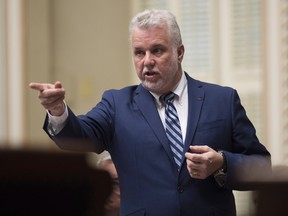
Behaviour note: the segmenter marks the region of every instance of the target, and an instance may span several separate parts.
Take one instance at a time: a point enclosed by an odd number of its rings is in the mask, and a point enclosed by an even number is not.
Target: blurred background
[[[112,88],[121,88],[125,86],[139,83],[131,61],[128,26],[132,16],[147,8],[158,8],[167,9],[175,14],[179,23],[185,47],[184,70],[194,78],[236,88],[250,118],[256,127],[258,137],[271,153],[273,165],[288,164],[288,21],[288,0],[125,0],[119,1],[109,0],[0,0],[0,149],[41,149],[54,151],[58,150],[42,129],[45,113],[38,100],[38,92],[29,89],[28,84],[32,82],[53,82],[60,80],[67,92],[66,101],[76,114],[86,113],[99,101],[104,90]],[[254,209],[249,192],[235,192],[238,215],[250,215]]]

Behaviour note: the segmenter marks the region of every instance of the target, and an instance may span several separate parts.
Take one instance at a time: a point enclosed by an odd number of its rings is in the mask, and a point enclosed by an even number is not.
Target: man
[[[59,80],[54,84],[31,83],[30,87],[39,91],[39,98],[48,114],[43,128],[61,149],[92,151],[99,153],[107,149],[110,153],[118,173],[121,192],[121,200],[120,215],[173,216],[179,215],[184,216],[207,216],[211,215],[232,216],[237,214],[232,189],[246,189],[245,182],[252,180],[257,170],[265,171],[271,168],[269,151],[258,141],[255,129],[249,120],[241,104],[237,93],[234,89],[201,82],[194,79],[184,72],[181,65],[184,54],[184,49],[179,28],[174,16],[165,10],[148,10],[136,15],[130,23],[131,46],[134,63],[141,85],[127,87],[120,90],[109,90],[104,93],[101,101],[90,111],[85,115],[75,116],[71,110],[64,102],[65,92]],[[76,140],[80,138],[86,140],[85,144]]]
[[[98,167],[99,169],[107,171],[110,175],[112,179],[113,187],[113,188],[112,192],[107,201],[105,207],[105,216],[119,216],[120,212],[120,192],[118,176],[116,169],[110,155],[109,155],[102,158],[98,161]]]

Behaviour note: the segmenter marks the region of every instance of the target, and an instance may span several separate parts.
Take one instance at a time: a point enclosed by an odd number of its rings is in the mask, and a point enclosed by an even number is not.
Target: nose
[[[155,63],[155,61],[153,57],[154,56],[150,54],[152,53],[146,53],[144,60],[144,66],[146,67],[150,67],[148,68],[154,67]]]

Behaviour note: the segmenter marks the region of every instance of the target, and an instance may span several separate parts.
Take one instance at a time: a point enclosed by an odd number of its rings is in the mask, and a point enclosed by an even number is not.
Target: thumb
[[[56,81],[54,85],[56,89],[57,88],[62,88],[62,85],[60,81]]]

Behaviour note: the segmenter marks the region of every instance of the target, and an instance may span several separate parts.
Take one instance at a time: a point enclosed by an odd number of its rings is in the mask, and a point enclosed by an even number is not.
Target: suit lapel
[[[164,148],[167,154],[170,159],[175,165],[176,168],[176,166],[172,153],[170,149],[169,142],[167,137],[161,120],[158,111],[153,97],[148,90],[146,90],[143,86],[139,85],[136,91],[136,94],[134,98],[136,104],[143,115],[145,119],[148,123],[149,125],[152,129],[155,135]]]
[[[203,104],[205,95],[202,86],[201,82],[195,80],[190,77],[186,74],[188,87],[188,118],[186,136],[184,148],[184,152],[187,152],[189,149],[189,147],[192,143],[193,138],[196,130],[199,119],[201,113],[202,105]],[[182,164],[183,165],[185,158],[186,157],[183,157]]]

